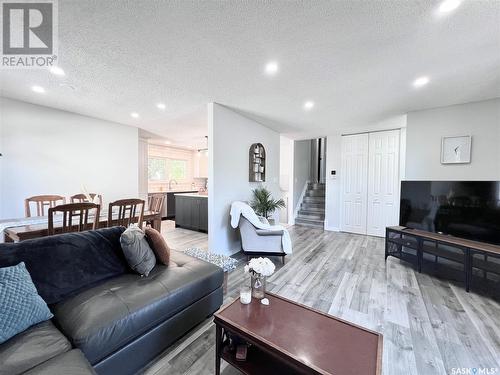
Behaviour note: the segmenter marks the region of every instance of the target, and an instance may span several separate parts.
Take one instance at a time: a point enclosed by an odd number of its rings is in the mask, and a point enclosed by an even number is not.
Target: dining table
[[[48,236],[48,216],[42,216],[40,217],[32,217],[0,220],[0,236],[3,231],[3,242],[17,242],[40,237]],[[152,227],[161,232],[161,213],[159,212],[148,210],[144,210],[143,222],[150,222]],[[113,226],[113,222],[108,226],[108,214],[107,210],[102,210],[99,216],[98,228]],[[54,229],[57,235],[58,229],[62,227],[62,217],[54,216]]]

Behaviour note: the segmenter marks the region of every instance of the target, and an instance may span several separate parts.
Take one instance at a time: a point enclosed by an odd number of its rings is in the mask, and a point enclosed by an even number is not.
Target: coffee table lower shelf
[[[246,361],[237,361],[234,354],[229,348],[228,344],[224,344],[221,353],[221,358],[234,367],[246,375],[265,375],[288,374],[292,375],[299,374],[303,374],[267,353],[262,351],[257,347],[253,345],[248,348]]]

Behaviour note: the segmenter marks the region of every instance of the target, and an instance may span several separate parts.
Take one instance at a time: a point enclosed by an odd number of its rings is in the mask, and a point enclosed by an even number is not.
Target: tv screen
[[[405,227],[450,235],[463,238],[500,245],[500,181],[402,181],[400,205],[400,225]]]

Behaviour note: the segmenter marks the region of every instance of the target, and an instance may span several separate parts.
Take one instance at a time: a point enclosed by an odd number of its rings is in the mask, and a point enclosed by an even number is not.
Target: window
[[[167,159],[163,158],[151,157],[148,160],[148,179],[151,181],[159,181],[166,180],[166,175]]]
[[[151,181],[169,181],[171,178],[179,182],[186,179],[187,175],[187,160],[171,159],[164,158],[158,157],[150,157],[148,160],[148,179]]]
[[[186,178],[187,163],[186,160],[173,160],[169,159],[168,162],[169,175],[169,179],[174,179],[178,181],[183,180]]]

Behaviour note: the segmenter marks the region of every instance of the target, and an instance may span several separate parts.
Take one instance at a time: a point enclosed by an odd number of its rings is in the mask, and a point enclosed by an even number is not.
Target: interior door
[[[399,130],[370,133],[369,138],[368,187],[367,230],[368,235],[385,237],[385,230],[386,226],[398,225],[399,221],[398,213],[399,207],[399,156],[400,134]]]
[[[369,134],[360,134],[356,135],[342,136],[342,199],[341,222],[341,230],[343,231],[361,234],[367,234],[367,222],[366,218],[367,212],[368,147],[369,141]]]

